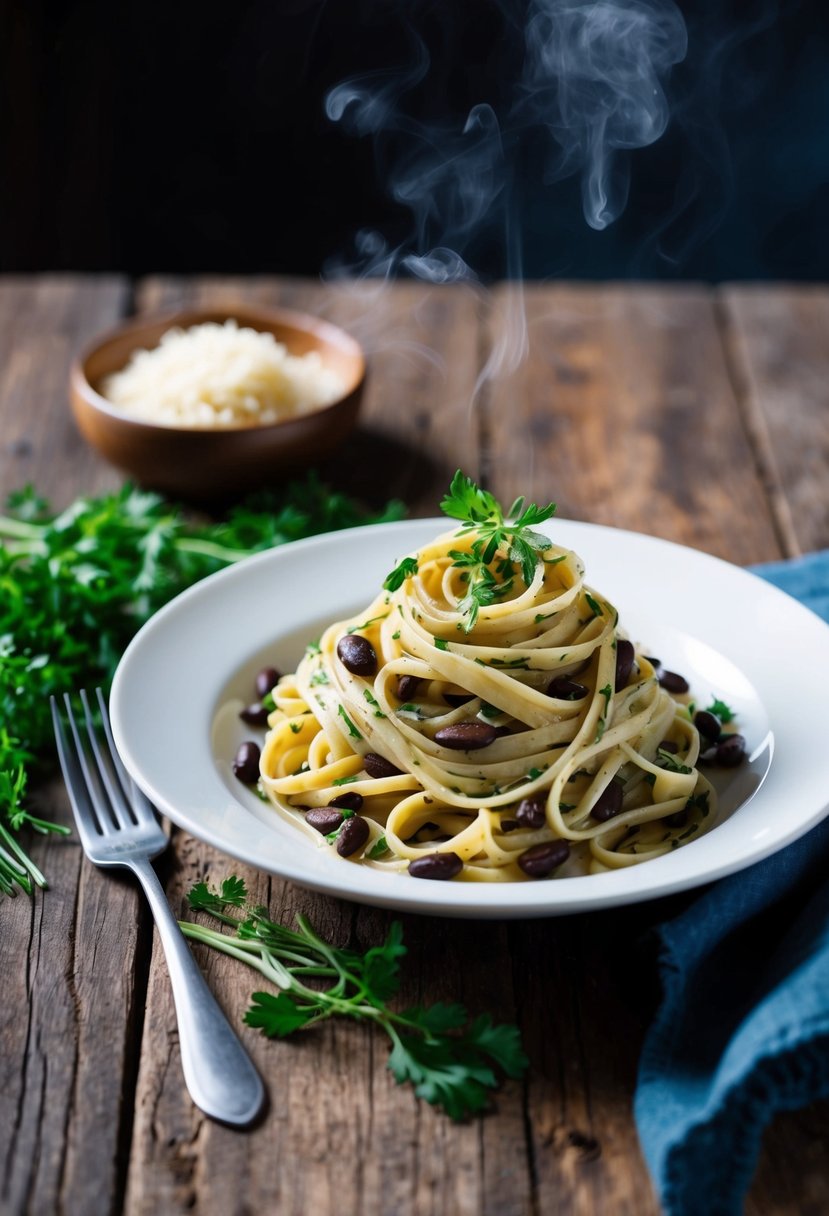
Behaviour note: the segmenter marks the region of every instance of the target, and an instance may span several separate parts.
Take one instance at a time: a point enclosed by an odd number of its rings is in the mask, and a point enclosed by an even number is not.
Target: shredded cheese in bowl
[[[238,428],[272,424],[321,408],[340,397],[346,385],[338,374],[325,366],[315,350],[298,357],[290,354],[271,334],[238,325],[232,318],[223,324],[213,322],[166,331],[156,349],[135,351],[124,368],[103,381],[100,392],[110,403],[134,418],[161,425],[201,428]]]

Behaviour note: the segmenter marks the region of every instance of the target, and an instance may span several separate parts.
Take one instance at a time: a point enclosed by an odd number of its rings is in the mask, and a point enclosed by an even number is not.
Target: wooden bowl
[[[136,481],[170,495],[203,500],[279,483],[287,476],[324,459],[343,441],[356,422],[366,374],[365,357],[358,343],[344,331],[322,319],[286,310],[268,310],[245,307],[195,309],[134,320],[96,339],[73,362],[70,373],[70,398],[75,419],[82,434],[104,457]],[[103,398],[98,389],[106,377],[122,369],[135,350],[155,348],[165,332],[174,327],[185,328],[207,322],[223,323],[232,317],[241,325],[272,334],[294,356],[317,350],[324,365],[340,374],[346,384],[342,396],[328,405],[282,422],[243,427],[195,427],[160,425],[132,417]]]

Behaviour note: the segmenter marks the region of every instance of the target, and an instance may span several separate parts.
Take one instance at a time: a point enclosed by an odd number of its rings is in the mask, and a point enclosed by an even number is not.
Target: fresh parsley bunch
[[[520,1078],[528,1064],[516,1026],[495,1024],[487,1013],[471,1021],[463,1005],[442,1003],[395,1012],[387,1004],[399,989],[399,962],[406,953],[399,921],[392,924],[384,943],[361,954],[333,947],[317,936],[306,917],[297,916],[297,932],[270,920],[262,907],[247,908],[247,892],[244,881],[232,875],[216,891],[200,881],[187,896],[192,910],[206,912],[233,930],[231,934],[189,922],[180,922],[184,935],[238,959],[261,973],[279,992],[255,991],[244,1021],[270,1037],[283,1038],[336,1015],[376,1024],[389,1036],[392,1045],[388,1066],[398,1083],[412,1082],[417,1096],[440,1108],[457,1121],[484,1109],[499,1081],[497,1070],[511,1078]]]
[[[49,699],[82,686],[108,686],[121,654],[137,629],[169,599],[205,576],[254,553],[315,534],[371,522],[382,522],[402,517],[402,504],[392,502],[380,514],[370,515],[344,494],[332,491],[312,475],[276,493],[262,494],[235,508],[222,521],[195,523],[159,496],[127,486],[112,494],[80,498],[57,515],[29,488],[10,497],[6,516],[0,516],[0,724],[0,892],[8,895],[46,882],[15,836],[25,825],[39,832],[68,830],[32,814],[25,796],[37,764],[54,754]]]

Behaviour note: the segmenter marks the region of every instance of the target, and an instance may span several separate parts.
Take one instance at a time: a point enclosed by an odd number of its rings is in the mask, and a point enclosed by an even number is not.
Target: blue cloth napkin
[[[663,998],[642,1050],[634,1107],[640,1140],[666,1216],[738,1216],[756,1164],[763,1130],[775,1112],[799,1108],[829,1095],[829,819],[776,855],[707,889],[683,912],[657,929]],[[755,568],[755,572],[794,596],[829,622],[829,555],[829,551]]]

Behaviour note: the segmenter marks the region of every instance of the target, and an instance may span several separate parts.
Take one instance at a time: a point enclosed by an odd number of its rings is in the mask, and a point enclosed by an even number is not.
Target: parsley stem
[[[15,537],[21,539],[37,541],[41,540],[46,529],[44,525],[39,525],[5,516],[0,516],[0,535]]]
[[[35,863],[31,860],[4,826],[0,823],[0,839],[6,846],[5,850],[0,844],[0,853],[15,865],[14,861],[9,855],[8,849],[13,854],[15,859],[23,866],[28,873],[39,887],[46,888],[47,884],[44,876]],[[30,886],[26,893],[31,893]]]

